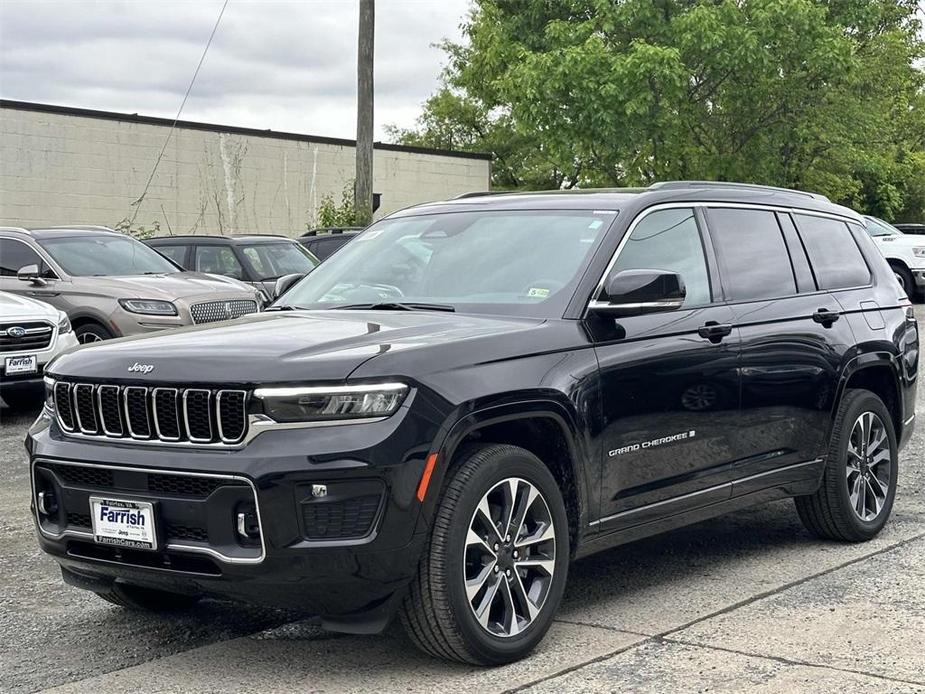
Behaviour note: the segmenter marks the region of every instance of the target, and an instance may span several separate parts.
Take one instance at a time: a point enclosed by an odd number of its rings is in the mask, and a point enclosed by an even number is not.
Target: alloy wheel
[[[556,538],[553,520],[546,501],[539,489],[531,483],[521,478],[508,478],[496,484],[483,496],[471,518],[465,545],[463,567],[466,597],[473,615],[484,630],[496,637],[512,637],[521,633],[531,625],[541,611],[549,593],[555,569]]]
[[[100,342],[104,339],[98,334],[91,331],[85,331],[78,335],[78,342],[82,344],[86,344]]]
[[[846,480],[851,506],[858,518],[866,522],[872,521],[878,517],[884,506],[890,489],[891,463],[892,458],[889,439],[886,428],[882,420],[876,413],[868,411],[860,415],[853,426],[848,443],[846,467]]]

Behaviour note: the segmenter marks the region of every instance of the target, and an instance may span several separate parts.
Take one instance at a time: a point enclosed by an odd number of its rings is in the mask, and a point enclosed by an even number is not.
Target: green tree
[[[412,144],[492,152],[494,185],[505,188],[642,185],[665,179],[736,180],[813,189],[862,210],[893,218],[925,214],[925,74],[915,65],[925,54],[914,0],[477,0],[464,25],[465,44],[444,43],[449,59],[442,87],[427,101],[417,127],[406,131],[392,130],[393,139]]]

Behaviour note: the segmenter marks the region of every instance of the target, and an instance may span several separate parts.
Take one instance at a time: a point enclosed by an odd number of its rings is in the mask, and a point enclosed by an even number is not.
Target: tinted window
[[[189,246],[187,245],[156,245],[158,246],[153,246],[157,251],[182,267],[187,267],[186,259]]]
[[[241,250],[255,278],[259,280],[268,280],[275,279],[288,274],[304,274],[309,272],[320,262],[298,243],[264,243],[244,246]]]
[[[11,239],[0,239],[0,276],[16,276],[20,268],[33,264],[38,266],[43,277],[54,278],[54,274],[35,251],[24,243]]]
[[[795,215],[797,225],[806,249],[820,289],[833,289],[862,286],[870,282],[870,273],[861,253],[846,224],[838,220],[808,215]]]
[[[74,276],[122,276],[148,274],[173,273],[178,271],[177,267],[158,253],[141,242],[127,236],[109,235],[95,235],[83,233],[79,236],[45,239],[38,242],[66,272]]]
[[[620,252],[610,275],[623,270],[640,269],[666,270],[680,275],[686,286],[685,307],[709,304],[711,299],[707,267],[700,235],[693,210],[689,208],[656,211],[645,216],[636,226]]]
[[[222,275],[242,280],[244,274],[243,269],[230,246],[202,245],[195,248],[194,268],[196,271]]]
[[[724,268],[724,284],[730,300],[743,301],[781,297],[796,293],[794,274],[782,233],[774,213],[769,211],[719,208],[711,208],[709,212],[710,229]]]

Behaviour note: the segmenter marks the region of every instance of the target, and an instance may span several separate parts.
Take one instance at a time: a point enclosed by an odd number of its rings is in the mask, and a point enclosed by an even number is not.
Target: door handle
[[[702,337],[709,340],[714,343],[719,343],[725,337],[732,333],[733,326],[730,324],[721,324],[715,321],[708,321],[698,329],[698,334]]]
[[[815,311],[812,317],[815,322],[820,324],[825,327],[829,327],[840,318],[840,313],[836,311],[831,311],[824,308],[820,308]]]

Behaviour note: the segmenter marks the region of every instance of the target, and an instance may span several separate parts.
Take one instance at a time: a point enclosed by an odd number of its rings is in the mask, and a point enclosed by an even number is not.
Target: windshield
[[[179,268],[154,250],[134,239],[127,237],[95,235],[88,234],[79,236],[45,239],[38,242],[67,273],[73,276],[120,276],[179,272]]]
[[[398,302],[405,304],[438,304],[462,311],[545,317],[561,316],[591,255],[615,216],[615,211],[566,210],[544,211],[482,211],[425,215],[383,220],[363,232],[288,292],[277,305],[304,308],[334,308],[347,305]]]
[[[902,235],[901,231],[881,220],[871,217],[865,217],[868,233],[873,237]]]
[[[262,244],[242,245],[242,252],[251,270],[253,276],[260,280],[273,280],[287,274],[304,274],[313,270],[320,262],[316,257],[296,243],[278,243],[268,244]]]

